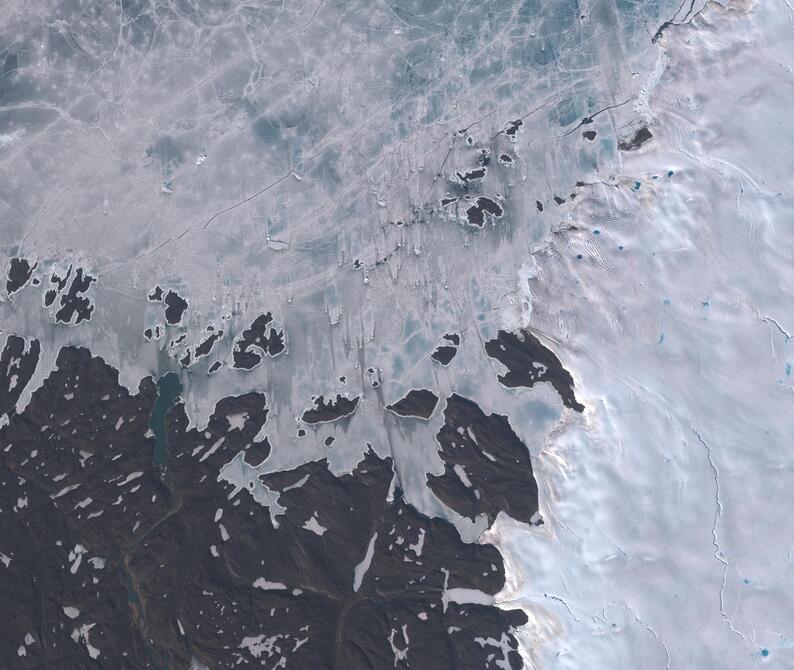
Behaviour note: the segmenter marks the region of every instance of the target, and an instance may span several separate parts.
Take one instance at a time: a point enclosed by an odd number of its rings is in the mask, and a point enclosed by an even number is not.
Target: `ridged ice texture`
[[[539,668],[712,668],[791,667],[794,663],[791,497],[793,402],[791,337],[794,333],[792,133],[786,112],[794,103],[791,7],[774,3],[709,5],[689,27],[670,30],[659,43],[659,80],[648,88],[647,105],[654,142],[625,160],[613,181],[594,187],[569,218],[579,229],[554,238],[535,252],[539,276],[532,282],[534,326],[559,339],[562,361],[574,371],[588,412],[584,422],[573,421],[555,431],[539,458],[548,524],[531,538],[504,525],[494,531],[514,561],[513,584],[502,597],[525,603],[537,617],[527,638],[548,640],[533,656]]]

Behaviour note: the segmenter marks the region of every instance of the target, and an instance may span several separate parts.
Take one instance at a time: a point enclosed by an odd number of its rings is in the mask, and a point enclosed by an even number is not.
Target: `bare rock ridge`
[[[522,387],[530,388],[539,383],[546,382],[551,384],[559,395],[564,405],[578,412],[584,412],[584,406],[577,401],[574,392],[574,384],[572,376],[563,366],[555,354],[541,343],[530,331],[524,330],[514,333],[500,330],[496,338],[485,343],[485,350],[488,355],[503,364],[508,369],[507,373],[498,376],[500,383],[509,388]]]
[[[21,670],[43,667],[188,668],[192,658],[211,668],[279,667],[361,669],[392,667],[407,651],[411,668],[434,670],[476,670],[494,665],[515,670],[522,666],[513,631],[528,620],[524,612],[449,599],[449,589],[474,589],[484,604],[505,585],[502,557],[493,546],[464,543],[451,523],[419,514],[393,486],[393,463],[368,448],[352,473],[334,476],[323,459],[262,477],[263,484],[278,492],[285,510],[277,526],[247,491],[230,498],[231,486],[216,476],[220,468],[239,452],[252,463],[268,457],[269,445],[253,440],[269,416],[266,399],[258,392],[219,401],[205,431],[190,428],[181,400],[167,414],[168,468],[163,476],[153,465],[154,438],[147,436],[147,418],[157,398],[154,379],[145,378],[134,395],[118,384],[118,372],[84,349],[63,348],[54,371],[34,393],[28,406],[0,429],[0,440],[11,447],[0,452],[0,533],[2,537],[0,606],[8,615],[0,631],[0,656]],[[470,411],[469,404],[452,397],[449,421],[467,421],[480,439],[486,430],[506,431],[503,418],[459,419],[457,409]],[[9,338],[3,360],[20,355],[21,338]],[[32,342],[20,370],[35,366]],[[502,640],[499,646],[483,645],[482,639]],[[495,480],[476,482],[487,489]]]

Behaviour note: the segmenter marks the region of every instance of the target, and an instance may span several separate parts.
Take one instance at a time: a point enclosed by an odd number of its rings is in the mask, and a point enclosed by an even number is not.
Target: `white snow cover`
[[[78,608],[71,606],[64,606],[63,609],[64,614],[71,619],[75,619],[81,614]]]
[[[303,528],[312,532],[321,537],[328,529],[320,524],[315,513],[302,525],[302,529]]]
[[[287,588],[286,585],[280,582],[273,582],[260,577],[254,581],[253,586],[265,590],[284,590]]]
[[[353,578],[353,587],[354,593],[358,591],[369,568],[374,554],[375,545],[378,535],[376,531],[370,539],[364,557],[360,563],[355,566]]]
[[[538,279],[532,282],[532,326],[549,338],[576,379],[579,399],[589,407],[584,417],[566,415],[536,460],[544,525],[530,532],[502,517],[483,539],[495,541],[508,555],[509,584],[496,599],[526,608],[532,619],[522,634],[531,668],[750,668],[761,662],[777,668],[794,667],[794,590],[791,474],[794,453],[790,335],[794,334],[794,247],[792,243],[794,139],[788,112],[794,107],[792,7],[782,2],[711,4],[688,26],[670,28],[659,42],[658,78],[650,81],[636,113],[647,114],[654,141],[636,153],[627,153],[611,178],[594,186],[567,219],[580,229],[537,247]],[[581,248],[582,260],[569,252]]]

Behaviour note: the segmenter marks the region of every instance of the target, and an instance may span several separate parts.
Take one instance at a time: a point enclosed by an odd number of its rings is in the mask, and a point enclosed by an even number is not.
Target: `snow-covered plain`
[[[513,579],[501,599],[524,603],[535,615],[527,635],[536,667],[575,668],[708,668],[793,667],[794,563],[792,413],[791,338],[794,333],[792,132],[787,112],[794,104],[792,9],[783,2],[710,4],[689,27],[671,29],[660,43],[658,80],[648,85],[646,100],[654,145],[623,160],[613,179],[593,187],[569,218],[580,229],[537,248],[538,276],[532,283],[534,326],[559,341],[562,360],[573,370],[588,411],[585,421],[563,422],[547,440],[539,461],[547,525],[529,536],[505,522],[490,532],[512,557]]]

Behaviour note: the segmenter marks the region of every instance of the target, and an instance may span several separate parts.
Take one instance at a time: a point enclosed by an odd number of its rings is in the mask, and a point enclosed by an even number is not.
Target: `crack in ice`
[[[502,608],[516,605],[523,608],[526,604],[527,598],[544,598],[561,603],[575,621],[580,624],[586,625],[586,622],[577,616],[564,598],[555,594],[545,593],[530,593],[525,596],[502,600],[494,600],[495,604]]]
[[[657,640],[664,650],[666,657],[666,669],[669,670],[671,666],[671,657],[667,646],[665,642],[651,625],[637,614],[633,607],[626,603],[610,602],[602,611],[601,620],[607,623],[606,612],[606,608],[613,606],[621,608],[629,612],[634,617],[635,621],[641,625]],[[594,620],[598,617],[594,616]]]
[[[765,322],[774,324],[780,333],[785,336],[787,340],[791,339],[792,335],[788,331],[782,327],[778,321],[772,317],[765,315],[761,316],[759,312],[759,317]]]
[[[725,611],[724,598],[729,564],[721,547],[717,527],[723,513],[723,507],[720,494],[721,490],[719,471],[713,457],[713,451],[695,427],[690,422],[690,427],[706,451],[707,459],[714,476],[715,486],[715,510],[711,532],[715,558],[722,564],[723,568],[722,580],[719,594],[720,612],[722,618],[733,633],[747,642],[751,642],[750,638],[735,627]]]

